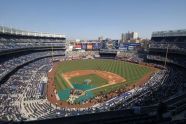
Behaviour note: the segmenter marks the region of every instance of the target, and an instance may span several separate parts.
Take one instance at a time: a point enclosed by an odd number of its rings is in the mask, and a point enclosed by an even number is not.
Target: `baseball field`
[[[152,73],[153,69],[154,68],[138,64],[131,63],[123,61],[115,60],[107,60],[97,59],[93,60],[82,60],[64,61],[56,65],[54,70],[48,76],[52,75],[51,78],[52,80],[48,82],[52,82],[53,90],[49,89],[49,93],[50,92],[56,91],[55,92],[58,96],[58,101],[60,101],[78,104],[85,102],[101,94],[106,94],[112,91],[128,86],[132,86],[138,82],[142,82],[146,78],[143,78],[151,73]],[[48,92],[48,96],[53,97],[53,93],[50,94],[50,96]],[[55,98],[50,98],[53,99]]]

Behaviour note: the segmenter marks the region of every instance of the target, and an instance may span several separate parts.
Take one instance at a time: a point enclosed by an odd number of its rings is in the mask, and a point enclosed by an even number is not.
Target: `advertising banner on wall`
[[[93,48],[93,45],[89,43],[87,45],[87,49],[90,50],[94,49]]]

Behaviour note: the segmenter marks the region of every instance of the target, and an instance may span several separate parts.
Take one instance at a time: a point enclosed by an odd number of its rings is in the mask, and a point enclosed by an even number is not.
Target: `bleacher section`
[[[117,54],[117,50],[101,49],[99,52],[101,58],[110,59],[115,59],[115,58]]]

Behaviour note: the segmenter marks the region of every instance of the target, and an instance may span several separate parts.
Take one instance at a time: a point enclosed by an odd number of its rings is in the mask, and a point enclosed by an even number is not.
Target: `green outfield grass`
[[[110,92],[110,91],[124,86],[124,84],[131,85],[132,85],[137,81],[143,77],[143,76],[151,71],[152,70],[148,67],[137,64],[127,62],[116,60],[105,60],[99,59],[101,60],[81,60],[65,61],[60,64],[59,65],[56,71],[55,79],[56,89],[58,90],[62,90],[68,88],[70,88],[61,76],[62,73],[68,72],[76,70],[91,70],[91,69],[95,70],[108,71],[119,75],[125,79],[126,79],[126,82],[124,83],[114,84],[114,85],[101,88],[93,90],[92,92],[96,95],[100,93],[100,91]],[[100,77],[98,79],[98,76],[91,76],[89,75],[91,79],[94,83],[94,87],[97,87],[103,85],[107,83],[105,80]],[[89,78],[85,76],[81,76],[79,77],[75,77],[71,79],[70,80],[71,83],[75,82],[82,83],[84,79],[85,79]]]
[[[91,74],[87,75],[81,76],[71,78],[70,81],[71,83],[84,84],[85,84],[84,81],[84,80],[89,79],[91,80],[91,83],[88,85],[93,85],[94,87],[98,87],[104,85],[108,83],[108,81],[95,74]]]

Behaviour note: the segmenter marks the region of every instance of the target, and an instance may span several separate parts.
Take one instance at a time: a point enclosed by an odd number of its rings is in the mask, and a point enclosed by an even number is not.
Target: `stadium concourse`
[[[183,120],[185,115],[186,107],[186,78],[184,77],[186,74],[185,66],[186,50],[185,46],[186,35],[180,36],[178,31],[164,32],[153,33],[147,53],[145,53],[146,57],[140,59],[137,52],[126,52],[118,50],[109,51],[103,50],[104,54],[99,54],[99,50],[93,51],[70,51],[66,50],[67,46],[63,35],[46,34],[44,35],[29,35],[23,31],[16,33],[9,32],[10,30],[6,28],[6,32],[0,32],[0,85],[0,120],[7,123],[11,121],[16,122],[23,121],[26,123],[52,122],[53,121],[60,122],[60,120],[71,123],[84,123],[105,121],[108,122],[119,123],[123,122],[134,123],[138,122],[143,123],[160,123],[166,122],[164,123],[174,122],[180,118]],[[152,74],[149,80],[138,86],[134,86],[130,89],[120,88],[110,92],[114,94],[118,94],[108,100],[108,94],[101,94],[98,98],[98,104],[85,108],[77,108],[59,107],[55,104],[52,104],[47,98],[47,83],[49,79],[47,75],[53,66],[55,62],[79,59],[91,59],[105,58],[114,59],[131,62],[137,64],[144,64],[155,67],[161,70]]]

